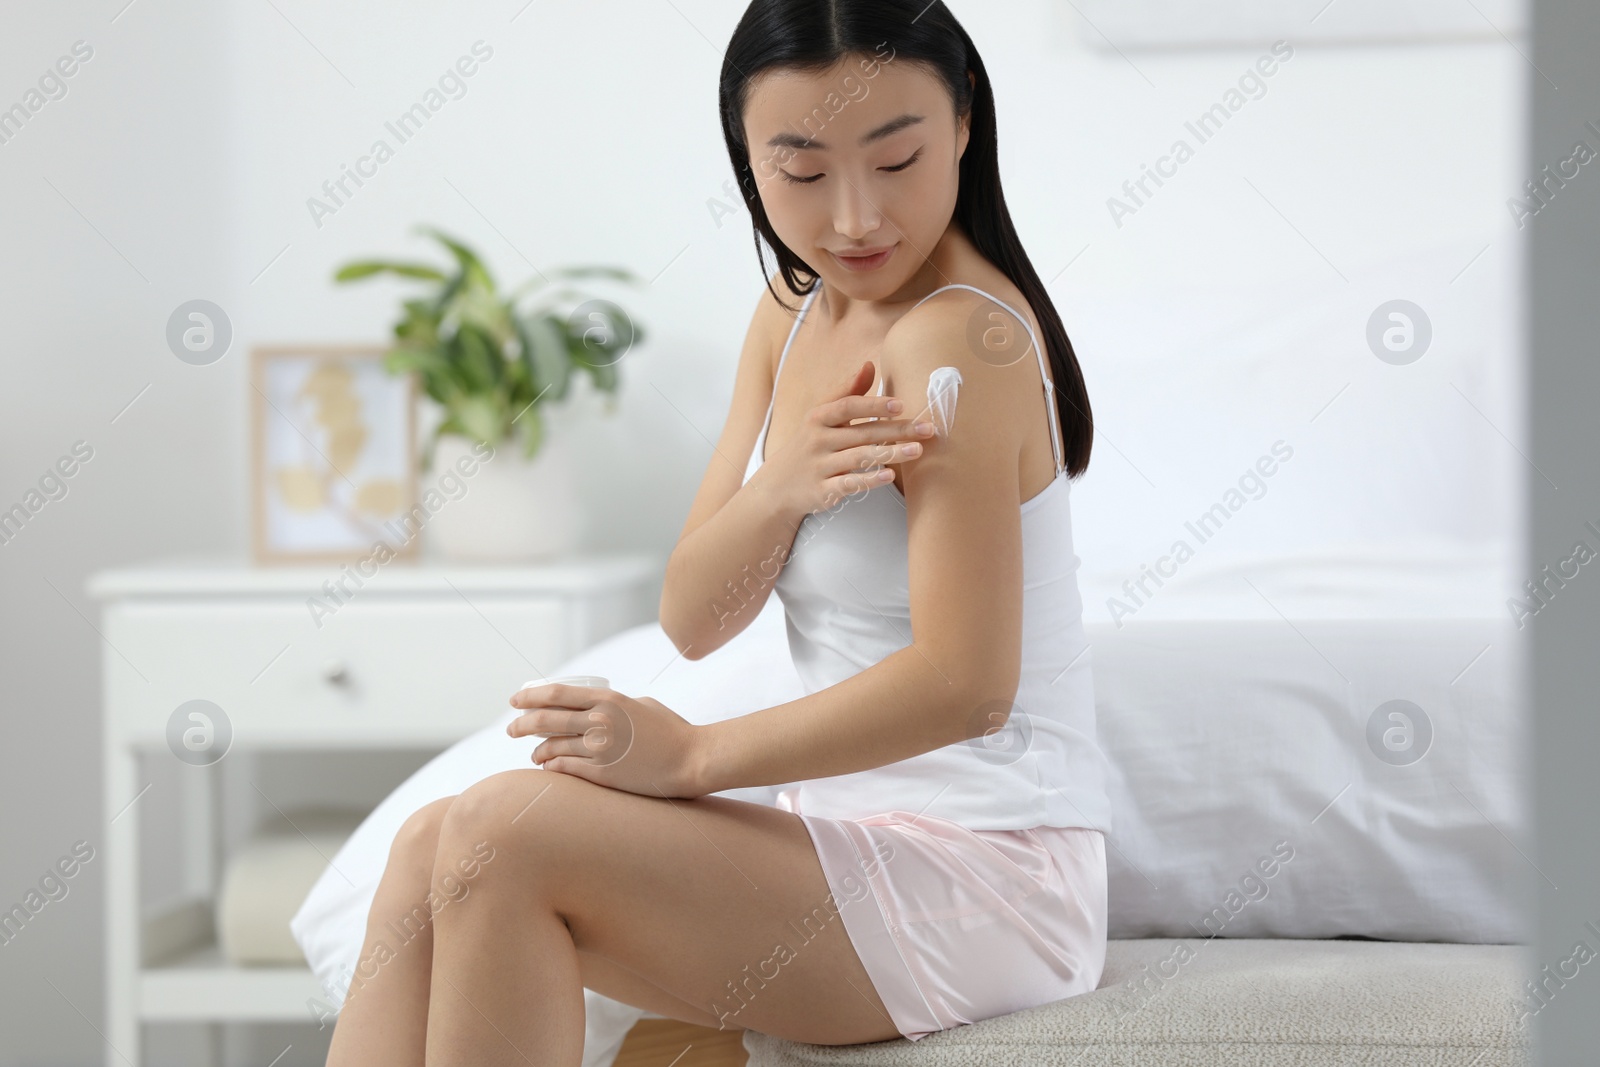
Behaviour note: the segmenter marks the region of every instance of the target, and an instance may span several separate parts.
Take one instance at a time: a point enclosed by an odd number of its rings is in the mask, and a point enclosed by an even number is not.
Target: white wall
[[[409,228],[428,220],[473,241],[508,282],[566,262],[617,263],[656,280],[641,292],[615,294],[650,330],[650,342],[626,360],[620,414],[576,427],[592,469],[587,491],[594,544],[670,549],[726,414],[735,356],[760,288],[747,218],[730,196],[714,101],[720,51],[742,7],[731,0],[534,1],[468,5],[145,2],[109,1],[87,14],[40,7],[0,14],[0,105],[8,105],[79,38],[96,54],[0,154],[0,303],[6,327],[0,502],[8,507],[80,438],[96,455],[0,555],[0,630],[9,743],[0,747],[0,902],[11,902],[74,840],[100,835],[96,616],[81,587],[88,571],[165,552],[247,547],[245,352],[257,343],[384,339],[401,286],[332,287],[331,270],[354,255],[433,253]],[[1129,54],[1084,48],[1074,16],[1059,5],[1021,1],[956,5],[996,81],[1007,197],[1035,265],[1050,285],[1085,367],[1100,431],[1091,471],[1073,494],[1085,574],[1130,575],[1280,437],[1297,449],[1268,494],[1211,546],[1215,561],[1234,554],[1342,551],[1364,543],[1496,557],[1510,552],[1523,459],[1517,454],[1516,229],[1504,204],[1529,176],[1517,173],[1526,62],[1505,42],[1297,49],[1293,58],[1120,229],[1105,206],[1266,48]],[[79,1011],[99,1023],[99,870],[91,866],[69,896],[0,952],[0,1063],[88,1063],[104,1053]],[[320,228],[305,204],[479,39],[494,50],[467,87]],[[179,363],[161,339],[168,313],[194,296],[221,303],[235,323],[234,349],[210,368]],[[1378,362],[1363,341],[1368,314],[1396,296],[1420,303],[1434,320],[1433,349],[1408,368]],[[735,208],[719,226],[713,200]]]
[[[1077,511],[1085,569],[1119,569],[1166,545],[1173,518],[1205,506],[1278,437],[1300,448],[1292,486],[1232,535],[1239,553],[1386,539],[1505,542],[1512,528],[1508,491],[1521,460],[1499,434],[1516,437],[1512,348],[1516,230],[1503,203],[1522,180],[1512,169],[1524,61],[1502,42],[1422,47],[1300,47],[1212,140],[1200,145],[1183,125],[1221,97],[1268,47],[1129,56],[1085,48],[1060,5],[1018,3],[964,11],[996,82],[1008,194],[1030,254],[1051,286],[1086,369],[1103,434]],[[590,499],[595,538],[671,545],[726,410],[735,353],[759,288],[746,214],[722,190],[727,168],[714,106],[718,49],[741,8],[732,3],[637,6],[619,38],[603,8],[539,3],[508,25],[499,11],[355,36],[334,16],[308,11],[298,24],[359,88],[352,89],[269,9],[243,8],[237,276],[251,277],[287,244],[290,250],[248,290],[242,334],[251,340],[372,339],[386,327],[401,285],[336,290],[325,281],[337,263],[368,251],[432,254],[406,227],[426,218],[475,240],[509,280],[561,262],[618,262],[657,280],[639,295],[621,295],[652,331],[652,343],[625,364],[628,392],[619,418],[581,430],[596,471]],[[495,53],[450,103],[336,214],[315,227],[305,203],[478,39]],[[1433,349],[1415,366],[1380,363],[1365,346],[1365,322],[1376,305],[1398,296],[1421,304],[1435,322]],[[1183,136],[1198,150],[1137,214],[1115,223],[1106,203]]]
[[[0,394],[0,501],[9,509],[80,439],[94,454],[67,482],[67,496],[48,503],[0,553],[0,676],[3,680],[5,736],[0,758],[0,899],[8,910],[75,841],[86,840],[100,853],[0,954],[0,1063],[99,1063],[105,1048],[92,1026],[101,1026],[100,944],[104,837],[98,765],[99,620],[82,587],[86,572],[153,553],[239,543],[238,399],[225,381],[227,366],[200,369],[178,363],[162,341],[166,316],[182,300],[215,292],[234,238],[224,131],[231,125],[228,10],[196,0],[136,5],[118,16],[119,3],[8,6],[0,17],[0,106],[10,107],[79,39],[93,48],[93,56],[67,80],[68,95],[45,105],[0,152],[0,310],[3,314],[4,392]]]

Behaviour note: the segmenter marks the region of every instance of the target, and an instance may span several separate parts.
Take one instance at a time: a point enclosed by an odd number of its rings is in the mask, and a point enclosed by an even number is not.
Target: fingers
[[[512,737],[537,736],[580,735],[595,725],[588,711],[583,711],[547,707],[534,709],[512,720],[507,727],[507,734]]]
[[[567,756],[563,757],[554,757],[540,764],[543,770],[563,773],[603,785],[608,785],[595,774],[593,761],[576,757]]]
[[[511,706],[519,708],[560,707],[579,709],[588,709],[605,700],[612,698],[613,691],[609,689],[558,683],[550,683],[542,685],[531,686],[518,691],[510,699]]]
[[[843,469],[871,475],[875,468],[890,464],[902,463],[916,458],[922,453],[923,445],[915,441],[895,443],[882,443],[874,442],[848,449],[836,454],[846,464]]]
[[[837,428],[849,435],[837,447],[841,449],[863,444],[892,444],[904,441],[928,441],[935,435],[935,426],[924,415],[914,419],[883,419],[873,422]]]
[[[889,465],[909,462],[921,455],[922,447],[919,442],[906,442],[899,444],[870,443],[835,453],[832,458],[837,462],[831,488],[846,495],[892,481],[894,472],[888,469]]]
[[[825,426],[847,426],[852,420],[868,418],[885,418],[898,414],[904,410],[904,402],[893,396],[857,395],[852,394],[840,397],[824,405],[822,421]]]
[[[834,503],[843,498],[853,496],[866,490],[890,485],[893,481],[894,471],[888,467],[884,468],[853,471],[827,479],[823,482],[826,498]]]
[[[893,481],[894,473],[888,465],[907,463],[922,455],[925,446],[919,441],[901,439],[904,429],[899,432],[873,424],[869,429],[874,439],[853,447],[842,448],[831,455],[833,477],[824,483],[832,494],[848,496]],[[932,426],[923,422],[921,436],[931,436]],[[897,422],[898,426],[905,427],[905,422]]]
[[[564,756],[588,759],[593,756],[583,736],[551,738],[536,746],[531,755],[532,763],[542,764],[549,760]]]
[[[859,473],[870,482],[879,467],[889,464],[907,462],[920,456],[925,448],[924,442],[935,436],[935,428],[931,422],[899,419],[884,419],[876,422],[835,428],[822,474]]]

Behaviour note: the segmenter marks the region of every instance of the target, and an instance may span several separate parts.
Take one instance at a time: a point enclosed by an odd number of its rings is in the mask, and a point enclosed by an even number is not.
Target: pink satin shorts
[[[810,834],[847,933],[898,1031],[912,1041],[934,1032],[1075,996],[1098,988],[1106,954],[1107,884],[1104,836],[1098,829],[1052,827],[978,832],[944,819],[897,810],[852,821],[810,816],[799,811],[788,789],[779,794],[777,807],[800,814]]]

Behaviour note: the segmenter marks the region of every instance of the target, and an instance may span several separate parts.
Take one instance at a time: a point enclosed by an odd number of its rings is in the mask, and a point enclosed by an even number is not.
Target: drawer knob
[[[325,681],[334,686],[347,686],[350,681],[350,673],[346,664],[339,661],[329,661],[325,667],[323,674]]]

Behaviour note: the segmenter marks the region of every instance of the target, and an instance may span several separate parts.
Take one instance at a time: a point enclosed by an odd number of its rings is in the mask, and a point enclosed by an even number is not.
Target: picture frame
[[[421,555],[416,526],[404,521],[418,504],[417,391],[413,375],[394,376],[382,365],[386,349],[378,345],[261,345],[250,350],[252,553],[256,564],[348,562],[374,554],[380,543],[388,547],[389,559],[415,560]]]

